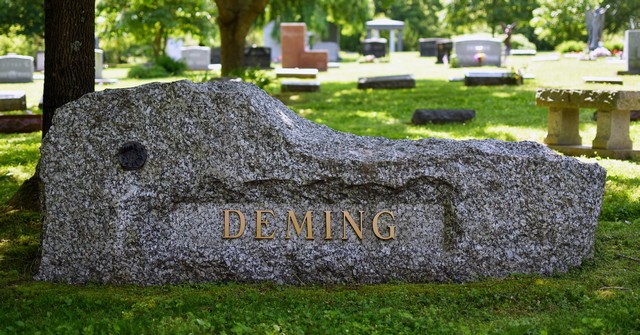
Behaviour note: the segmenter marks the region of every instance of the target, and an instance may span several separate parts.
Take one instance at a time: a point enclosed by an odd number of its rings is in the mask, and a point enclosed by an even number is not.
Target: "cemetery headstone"
[[[316,92],[320,90],[320,82],[313,80],[315,81],[281,81],[281,88],[282,92]]]
[[[420,38],[419,41],[419,46],[420,56],[423,57],[433,57],[437,56],[436,45],[438,41],[441,41],[446,39],[440,38]]]
[[[412,117],[412,123],[416,125],[421,125],[431,123],[439,124],[450,123],[463,123],[475,118],[475,110],[432,109],[416,109]]]
[[[358,83],[358,89],[396,89],[411,88],[415,88],[415,78],[411,75],[394,75],[392,76],[387,76],[371,77],[359,78]]]
[[[627,56],[627,72],[631,74],[640,74],[640,30],[627,30],[625,33],[625,52]]]
[[[377,58],[382,58],[386,56],[387,40],[383,38],[370,38],[364,40],[362,44],[362,48],[361,52],[363,56],[372,55]]]
[[[182,47],[183,43],[182,39],[179,39],[169,38],[166,43],[165,52],[167,56],[176,61],[180,60],[182,56]]]
[[[186,62],[188,70],[208,70],[209,68],[210,53],[211,51],[209,47],[197,46],[191,46],[189,47],[183,47],[181,50],[181,55],[182,60]]]
[[[507,85],[523,85],[523,76],[517,74],[512,72],[492,72],[474,71],[470,71],[465,73],[464,82],[466,86],[484,86]]]
[[[33,57],[13,54],[9,54],[4,56],[0,56],[0,83],[9,83],[32,82],[34,69]]]
[[[307,50],[306,45],[306,23],[283,23],[280,25],[281,31],[282,55],[282,68],[314,68],[320,71],[327,71],[328,67],[328,50]]]
[[[436,42],[436,58],[437,56],[436,64],[441,64],[445,63],[445,58],[447,63],[448,63],[451,58],[451,54],[453,47],[453,41],[449,39],[443,39],[441,40]]]
[[[258,47],[255,46],[251,47],[246,47],[244,51],[244,66],[251,67],[258,67],[262,69],[267,69],[271,68],[271,49],[267,47]]]
[[[2,90],[0,93],[0,111],[4,111],[25,110],[27,109],[26,102],[26,95],[25,91],[10,91]]]
[[[42,180],[43,224],[41,257],[37,279],[73,283],[160,284],[186,282],[227,281],[303,284],[460,281],[527,273],[548,274],[566,271],[593,257],[595,232],[607,173],[600,166],[561,156],[538,143],[489,140],[456,141],[447,139],[391,140],[380,137],[362,137],[333,130],[300,117],[276,99],[250,84],[233,82],[194,83],[181,81],[90,93],[56,110],[52,126],[41,146],[40,176]]]
[[[221,64],[221,48],[219,47],[212,47],[211,49],[210,64]]]
[[[479,66],[487,65],[501,67],[502,49],[502,41],[495,39],[489,39],[470,36],[454,39],[453,46],[454,50],[453,51],[457,59],[458,64],[462,67]]]
[[[275,21],[271,21],[267,23],[263,29],[263,42],[264,46],[271,49],[271,56],[273,62],[280,62],[282,55],[282,50],[281,45],[279,40],[273,36],[274,34],[274,30],[277,29]]]
[[[39,51],[36,53],[35,66],[35,71],[39,71],[40,72],[44,71],[45,58],[45,54],[44,51]]]
[[[94,49],[95,55],[95,68],[94,66],[95,72],[95,79],[102,79],[103,68],[104,54],[103,50],[99,49]]]
[[[340,49],[339,44],[335,42],[328,41],[324,41],[322,42],[314,43],[312,49],[315,50],[327,50],[328,52],[328,58],[330,62],[338,62],[340,59],[339,55]]]

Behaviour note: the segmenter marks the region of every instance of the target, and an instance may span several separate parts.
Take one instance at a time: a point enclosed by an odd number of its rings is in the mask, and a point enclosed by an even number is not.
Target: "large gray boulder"
[[[253,85],[233,82],[195,84],[184,81],[173,83],[156,83],[129,89],[107,90],[90,94],[59,109],[41,148],[40,174],[43,185],[43,236],[41,265],[36,279],[49,281],[150,284],[211,281],[272,281],[280,283],[370,283],[389,282],[466,281],[489,276],[500,277],[515,273],[551,273],[575,267],[593,255],[594,236],[603,193],[605,169],[556,154],[544,146],[531,142],[511,143],[494,140],[455,141],[443,139],[393,140],[342,133],[303,119]]]

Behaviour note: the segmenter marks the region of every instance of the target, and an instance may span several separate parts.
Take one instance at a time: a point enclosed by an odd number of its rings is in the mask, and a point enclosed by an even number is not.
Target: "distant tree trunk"
[[[93,92],[95,83],[94,59],[95,5],[94,0],[44,0],[45,14],[45,48],[46,52],[45,63],[46,72],[44,86],[43,111],[43,128],[42,133],[43,139],[51,126],[53,116],[56,109],[69,102],[77,99],[86,93]],[[37,171],[35,175],[23,183],[14,196],[9,200],[8,205],[14,209],[39,210],[39,177]]]
[[[264,10],[269,0],[216,0],[218,11],[218,15],[217,22],[220,30],[221,38],[221,55],[222,75],[226,76],[234,70],[243,67],[244,49],[246,36],[251,26],[256,19]]]

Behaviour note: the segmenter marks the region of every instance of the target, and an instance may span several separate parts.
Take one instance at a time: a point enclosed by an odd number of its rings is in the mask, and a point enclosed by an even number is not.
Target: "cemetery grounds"
[[[608,172],[603,205],[596,237],[594,258],[571,272],[551,276],[515,275],[501,279],[481,279],[467,283],[408,284],[398,282],[383,285],[283,286],[270,283],[254,284],[225,283],[193,284],[153,287],[51,284],[33,281],[41,228],[38,213],[0,208],[0,334],[148,333],[239,334],[377,334],[396,333],[415,334],[438,333],[473,334],[640,334],[640,162],[581,157],[582,161],[601,164]],[[547,109],[535,106],[535,89],[544,87],[586,89],[640,90],[640,76],[623,76],[624,85],[584,84],[582,76],[612,76],[625,65],[604,60],[584,61],[563,57],[556,61],[534,61],[531,56],[509,57],[506,67],[536,75],[521,86],[467,87],[461,82],[449,82],[449,78],[462,76],[467,69],[455,69],[435,64],[435,58],[418,57],[417,52],[393,53],[385,63],[346,62],[319,75],[322,91],[315,93],[281,93],[272,71],[260,75],[273,78],[266,89],[303,117],[339,130],[360,135],[415,139],[430,137],[542,142],[546,134]],[[22,183],[33,174],[39,155],[40,133],[0,135],[0,203],[6,202]],[[476,110],[476,120],[463,124],[413,126],[410,122],[413,111],[419,108]],[[413,73],[417,88],[398,90],[357,90],[357,77]],[[0,84],[0,90],[26,90],[28,106],[34,108],[42,95],[42,79],[29,84]],[[117,84],[96,86],[96,90],[133,86],[152,81],[126,79],[127,68],[104,69],[103,77],[119,79]],[[596,129],[591,110],[580,110],[580,133],[586,145],[594,138]],[[640,147],[640,122],[631,124],[630,134],[636,150]],[[213,78],[216,73],[188,73],[186,78],[197,81]],[[161,81],[171,81],[185,78],[166,78]]]

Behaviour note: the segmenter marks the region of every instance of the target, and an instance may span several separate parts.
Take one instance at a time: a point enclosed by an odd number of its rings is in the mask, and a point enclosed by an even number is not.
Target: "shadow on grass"
[[[390,138],[448,137],[455,138],[494,138],[508,141],[525,140],[543,136],[546,132],[546,109],[535,106],[535,89],[531,87],[517,86],[467,87],[462,83],[437,80],[418,80],[415,89],[377,90],[358,90],[355,83],[322,83],[321,92],[297,94],[285,93],[276,96],[303,117],[338,130],[366,136],[384,136]],[[476,118],[470,122],[454,124],[432,124],[417,126],[411,124],[412,113],[417,109],[472,109],[476,111]],[[513,136],[513,128],[520,129],[521,136]]]

